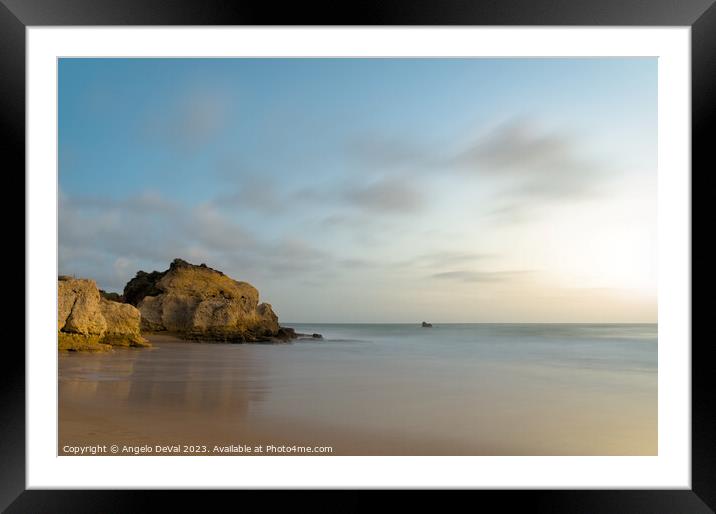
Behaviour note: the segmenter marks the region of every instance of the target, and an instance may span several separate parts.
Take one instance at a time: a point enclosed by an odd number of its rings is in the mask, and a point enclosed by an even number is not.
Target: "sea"
[[[301,333],[322,333],[323,339],[300,339],[288,344],[226,344],[186,342],[160,336],[152,338],[152,349],[118,349],[110,353],[64,353],[59,355],[59,444],[124,442],[151,445],[192,445],[201,448],[242,448],[264,446],[291,448],[296,455],[314,451],[329,455],[658,455],[657,399],[658,329],[656,324],[437,324],[427,329],[418,324],[355,324],[285,323]]]

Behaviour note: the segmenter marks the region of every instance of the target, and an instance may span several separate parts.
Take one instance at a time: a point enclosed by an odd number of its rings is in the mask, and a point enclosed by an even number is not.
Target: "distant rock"
[[[427,322],[423,321],[421,326],[424,328],[432,328],[432,324]]]
[[[323,339],[323,335],[316,333],[311,334],[303,333],[298,333],[296,332],[294,337],[300,340],[312,340]]]
[[[125,302],[135,306],[135,307],[147,296],[157,296],[163,292],[156,287],[156,283],[162,278],[165,273],[155,271],[151,273],[147,273],[143,271],[139,271],[134,278],[129,281],[125,287],[122,295]]]
[[[101,351],[111,349],[112,346],[151,346],[140,334],[140,312],[133,306],[108,300],[102,297],[94,280],[76,278],[61,275],[58,280],[58,345],[60,350],[89,351]]]
[[[195,265],[176,258],[166,271],[148,273],[141,271],[126,285],[123,296],[127,302],[137,306],[141,314],[141,326],[144,331],[167,331],[186,339],[233,342],[256,342],[295,339],[295,330],[279,327],[278,318],[268,303],[259,303],[259,294],[257,289],[249,283],[234,280],[223,273],[204,265]]]
[[[105,299],[110,301],[124,303],[123,298],[119,293],[113,292],[108,292],[101,289],[99,289],[99,293],[101,297]]]

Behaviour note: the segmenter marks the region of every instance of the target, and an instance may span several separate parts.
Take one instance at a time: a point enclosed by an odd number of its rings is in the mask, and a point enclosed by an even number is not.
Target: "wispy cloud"
[[[578,142],[569,134],[546,131],[533,121],[523,119],[512,121],[497,127],[486,136],[475,141],[467,148],[461,151],[454,157],[453,162],[458,168],[469,171],[483,177],[500,179],[506,181],[508,191],[524,196],[553,199],[569,195],[594,193],[596,184],[606,176],[610,171],[592,159],[588,159],[580,154]]]
[[[527,179],[534,182],[543,179],[549,181],[555,177],[568,177],[568,187],[591,181],[597,174],[607,171],[604,165],[596,162],[582,152],[579,138],[567,130],[556,131],[547,129],[537,118],[520,117],[492,125],[483,127],[480,134],[463,134],[464,144],[447,144],[443,141],[413,141],[409,139],[375,135],[352,141],[348,148],[348,159],[361,165],[355,169],[362,174],[380,174],[385,177],[409,172],[412,178],[418,175],[462,170],[485,176],[498,176]]]
[[[408,169],[413,172],[439,165],[445,158],[438,150],[438,145],[429,145],[404,138],[392,137],[380,137],[374,134],[365,134],[360,137],[349,140],[345,148],[348,159],[359,164],[362,170],[366,170],[369,174],[373,171],[384,173],[388,171],[399,171]]]
[[[469,176],[480,180],[481,189],[490,189],[495,193],[477,208],[478,212],[496,221],[518,222],[526,219],[537,209],[542,206],[600,194],[605,181],[614,176],[616,170],[585,152],[578,137],[566,130],[554,131],[546,129],[538,119],[518,118],[489,127],[479,135],[467,137],[468,143],[461,145],[447,145],[436,141],[431,143],[377,136],[360,138],[349,146],[349,155],[362,165],[356,168],[364,181],[366,177],[374,181],[365,186],[351,188],[348,198],[354,203],[371,209],[377,213],[416,212],[428,206],[430,199],[422,193],[430,189],[434,180],[452,176],[454,180],[465,181]]]
[[[283,210],[289,202],[287,198],[279,190],[274,180],[269,178],[255,175],[245,177],[243,176],[235,179],[233,185],[234,191],[219,194],[213,201],[216,206],[237,209],[251,209],[266,214],[276,214]]]
[[[408,214],[422,211],[427,205],[426,197],[418,187],[405,178],[391,177],[378,180],[363,186],[358,186],[346,192],[345,198],[354,205],[364,210],[382,213],[395,213]]]
[[[401,262],[400,265],[408,265],[426,268],[430,268],[460,265],[477,262],[495,256],[491,254],[461,251],[443,250],[438,250],[421,254]]]
[[[477,271],[457,270],[432,274],[431,278],[442,280],[447,280],[461,282],[506,282],[525,275],[531,273],[531,270],[502,271]]]
[[[300,271],[304,273],[321,273],[337,264],[330,253],[313,247],[310,243],[294,236],[265,238],[260,231],[244,225],[227,216],[211,204],[202,204],[192,207],[170,202],[156,195],[145,195],[124,199],[76,198],[60,192],[59,233],[60,237],[59,260],[60,272],[70,274],[81,272],[97,280],[102,288],[119,290],[138,269],[163,269],[175,257],[202,260],[240,279],[276,278]]]

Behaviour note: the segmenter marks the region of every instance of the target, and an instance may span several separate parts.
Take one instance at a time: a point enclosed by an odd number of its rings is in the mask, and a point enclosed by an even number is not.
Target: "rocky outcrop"
[[[194,265],[180,259],[175,259],[166,271],[148,273],[141,271],[125,287],[123,296],[126,302],[135,304],[141,313],[141,326],[143,331],[168,331],[186,339],[234,342],[256,342],[296,338],[290,332],[281,330],[277,316],[268,303],[259,303],[259,294],[257,289],[249,283],[234,280],[226,275],[203,264]]]
[[[101,296],[94,281],[61,276],[58,281],[58,344],[60,350],[78,350],[99,351],[111,349],[112,346],[149,346],[148,342],[140,335],[140,313],[136,308],[130,305],[107,300]]]

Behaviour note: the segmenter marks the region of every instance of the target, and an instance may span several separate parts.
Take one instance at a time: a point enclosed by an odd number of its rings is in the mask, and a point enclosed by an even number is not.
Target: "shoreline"
[[[139,455],[282,456],[320,453],[213,451],[213,446],[262,446],[333,447],[321,456],[473,455],[477,456],[562,455],[656,455],[656,370],[635,369],[618,354],[606,351],[620,368],[541,367],[535,369],[497,355],[497,360],[486,360],[485,351],[508,351],[512,345],[477,344],[465,348],[458,338],[454,344],[419,328],[403,331],[403,339],[383,339],[369,331],[361,341],[347,337],[365,330],[327,331],[327,344],[312,340],[299,345],[205,343],[183,340],[166,333],[147,334],[153,346],[147,349],[116,348],[112,355],[75,352],[60,354],[58,454],[72,456],[62,446],[127,445]],[[656,340],[651,344],[609,341],[610,348],[628,344],[629,351],[656,352]],[[155,451],[157,446],[208,446],[208,451]],[[564,340],[565,349],[579,341]],[[385,334],[395,334],[389,326]],[[523,342],[534,349],[534,342]]]

